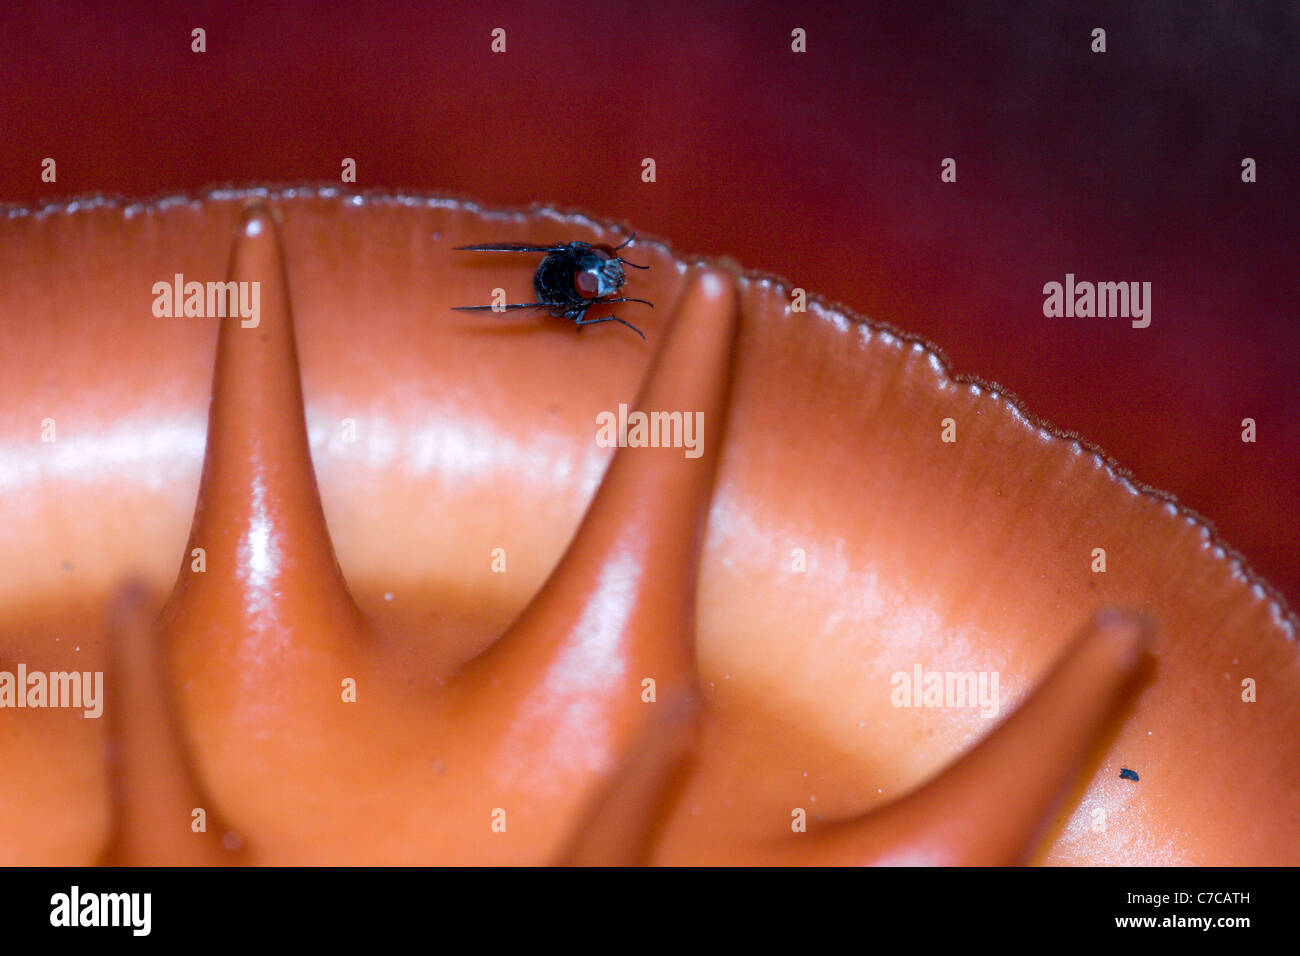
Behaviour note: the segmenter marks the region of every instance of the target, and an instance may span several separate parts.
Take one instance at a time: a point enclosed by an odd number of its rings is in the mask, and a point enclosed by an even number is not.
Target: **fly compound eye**
[[[605,283],[598,267],[578,269],[574,276],[574,286],[577,293],[584,298],[595,298],[600,296]]]
[[[586,255],[578,262],[574,275],[574,288],[578,295],[585,299],[590,299],[608,295],[616,291],[622,285],[623,277],[621,266],[617,258],[600,254],[595,249],[590,254]]]

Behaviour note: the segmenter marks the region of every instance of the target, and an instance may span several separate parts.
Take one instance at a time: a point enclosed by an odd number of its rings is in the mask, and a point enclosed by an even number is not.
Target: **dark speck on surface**
[[[1121,779],[1129,779],[1135,781],[1139,781],[1139,775],[1133,770],[1126,768],[1122,768],[1119,775]]]

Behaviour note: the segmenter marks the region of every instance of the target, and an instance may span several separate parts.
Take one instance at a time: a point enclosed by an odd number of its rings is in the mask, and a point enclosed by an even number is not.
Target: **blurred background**
[[[1300,605],[1300,524],[1294,517],[1300,462],[1298,164],[1300,140],[1300,3],[1277,2],[953,3],[494,2],[112,4],[9,1],[1,7],[0,201],[25,204],[103,191],[143,197],[228,183],[338,181],[343,157],[357,160],[357,189],[444,191],[494,205],[558,204],[619,221],[672,242],[681,252],[728,256],[936,343],[959,374],[979,375],[1018,395],[1030,411],[1099,445],[1143,481],[1172,493],[1208,518],[1293,605]],[[1124,318],[1044,318],[1042,286],[1069,273],[1090,281],[1151,281],[1152,326],[1135,331]],[[57,183],[40,182],[42,158],[57,159]],[[939,181],[944,157],[957,160],[957,183]],[[1257,160],[1258,182],[1241,182],[1242,158]],[[1244,417],[1257,420],[1258,443],[1240,441]],[[1106,29],[1106,54],[1091,53],[1093,28]],[[491,31],[506,29],[506,53],[491,53]],[[206,30],[206,53],[190,52],[193,28]],[[806,30],[807,53],[791,52],[793,29]],[[643,158],[656,160],[657,182],[641,182]]]

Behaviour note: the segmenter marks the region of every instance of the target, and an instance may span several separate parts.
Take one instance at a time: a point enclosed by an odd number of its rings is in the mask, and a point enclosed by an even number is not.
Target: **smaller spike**
[[[158,636],[146,611],[144,587],[132,582],[119,588],[106,606],[106,623],[111,657],[107,684],[112,694],[104,710],[109,722],[113,813],[112,836],[101,861],[108,865],[226,865],[244,862],[241,837],[222,825],[217,812],[196,781],[170,699]],[[202,810],[202,829],[197,831],[195,810]]]
[[[1027,862],[1099,740],[1112,725],[1125,694],[1137,679],[1152,635],[1146,621],[1132,614],[1109,610],[1089,622],[1026,701],[981,742],[920,789],[858,819],[836,823],[801,836],[783,838],[776,860],[789,864],[948,865],[981,866],[1022,864]]]
[[[648,863],[660,829],[674,808],[675,802],[689,772],[699,731],[700,705],[694,700],[682,699],[673,704],[663,704],[637,746],[631,749],[603,792],[597,798],[569,845],[556,861],[562,865],[579,866],[634,866]]]

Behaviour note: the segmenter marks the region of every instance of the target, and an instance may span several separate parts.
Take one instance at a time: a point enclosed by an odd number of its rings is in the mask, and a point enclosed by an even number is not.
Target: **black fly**
[[[621,302],[637,302],[653,307],[649,301],[627,297],[610,297],[625,285],[624,265],[644,270],[650,267],[630,263],[617,254],[635,239],[634,233],[616,247],[578,241],[552,246],[503,243],[456,247],[457,250],[547,253],[533,276],[537,302],[494,306],[452,307],[461,311],[492,311],[536,308],[549,310],[553,315],[571,320],[579,327],[611,321],[622,323],[645,339],[645,335],[631,323],[612,315],[599,318],[586,318],[587,313],[593,306]]]

